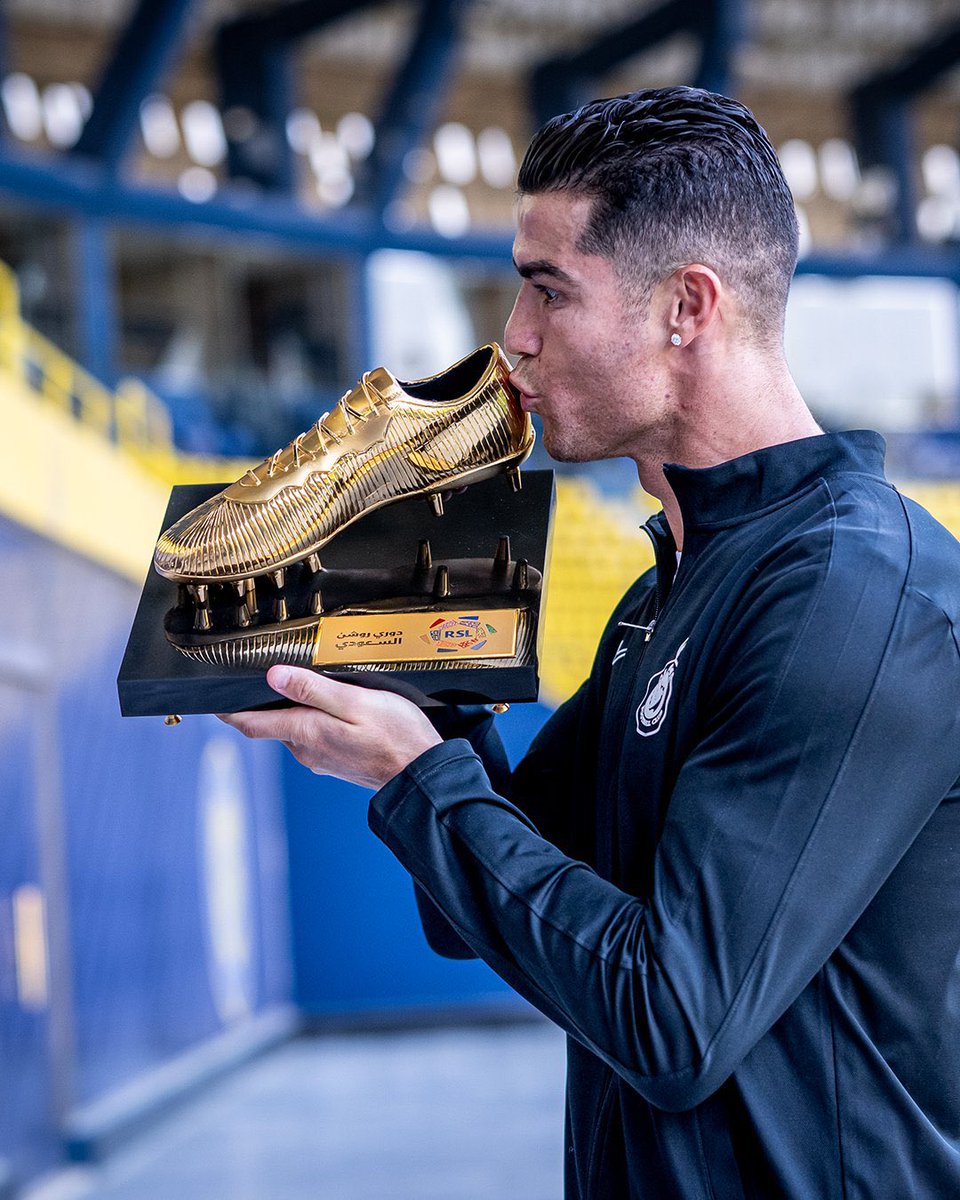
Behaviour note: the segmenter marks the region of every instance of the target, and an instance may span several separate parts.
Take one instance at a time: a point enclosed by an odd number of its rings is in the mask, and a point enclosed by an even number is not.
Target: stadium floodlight
[[[850,142],[842,138],[832,138],[825,141],[821,146],[818,154],[821,184],[824,194],[833,201],[848,202],[855,196],[860,180],[860,172],[856,154]]]
[[[226,137],[220,112],[213,104],[203,100],[196,100],[187,104],[181,112],[181,122],[185,144],[188,153],[195,163],[203,167],[214,167],[226,159],[227,149]]]
[[[447,183],[461,186],[471,183],[477,176],[477,158],[476,145],[472,132],[460,122],[449,122],[439,127],[434,136],[434,148],[440,175]]]
[[[40,137],[43,131],[43,115],[39,91],[35,82],[28,74],[16,72],[7,76],[0,85],[0,94],[8,127],[17,138],[23,141],[34,141]]]
[[[75,90],[70,84],[60,83],[52,83],[42,90],[42,109],[44,130],[51,145],[59,149],[65,149],[75,145],[83,128],[84,121],[79,98]]]
[[[337,123],[336,132],[338,139],[353,160],[360,161],[368,157],[372,151],[375,143],[375,132],[373,124],[365,114],[356,111],[346,113]]]
[[[203,203],[211,199],[217,191],[218,182],[214,173],[205,167],[195,166],[182,171],[178,180],[178,189],[184,198],[195,203]]]
[[[931,195],[952,200],[960,199],[960,156],[954,147],[944,144],[934,144],[925,151],[922,158],[922,173],[926,189]]]
[[[812,146],[804,139],[795,138],[787,141],[779,148],[779,157],[783,171],[794,197],[798,201],[808,200],[816,193],[818,186],[818,171],[817,158]]]
[[[942,195],[932,195],[924,198],[918,205],[916,217],[917,229],[921,237],[927,242],[942,243],[955,238],[960,230],[960,199],[951,199]]]
[[[498,126],[492,126],[481,131],[477,138],[477,149],[481,174],[489,186],[499,189],[510,188],[514,186],[517,170],[517,164],[512,142],[506,130]]]
[[[295,108],[289,114],[286,121],[286,134],[289,145],[297,153],[307,156],[320,137],[322,132],[320,121],[314,111],[304,108]]]
[[[144,144],[149,153],[157,158],[170,158],[177,154],[181,145],[180,132],[172,105],[167,97],[159,94],[155,94],[145,98],[140,107],[140,127]]]
[[[428,211],[432,225],[441,236],[452,238],[463,236],[470,228],[471,220],[469,208],[466,198],[460,188],[447,184],[441,184],[431,190],[428,201]]]

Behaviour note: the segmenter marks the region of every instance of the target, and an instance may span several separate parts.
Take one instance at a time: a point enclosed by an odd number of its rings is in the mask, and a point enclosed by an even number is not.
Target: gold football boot
[[[519,466],[533,448],[534,430],[508,378],[510,366],[497,343],[483,346],[438,375],[407,383],[398,382],[386,368],[374,369],[311,427],[233,484],[188,513],[163,533],[156,546],[154,564],[160,575],[191,585],[242,583],[267,572],[281,588],[285,569],[305,559],[316,570],[320,569],[317,552],[341,530],[375,508],[417,494],[428,498],[438,514],[443,512],[442,494],[504,471],[514,489],[520,486]]]

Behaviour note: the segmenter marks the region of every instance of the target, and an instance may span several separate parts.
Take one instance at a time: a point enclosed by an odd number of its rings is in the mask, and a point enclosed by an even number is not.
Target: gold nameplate
[[[320,617],[311,665],[324,666],[380,662],[409,662],[431,660],[451,662],[510,657],[516,654],[518,615],[517,609],[472,610]]]

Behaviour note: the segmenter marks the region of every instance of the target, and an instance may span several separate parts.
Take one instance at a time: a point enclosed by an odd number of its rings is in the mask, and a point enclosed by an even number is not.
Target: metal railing
[[[138,379],[126,378],[112,391],[22,319],[17,277],[8,265],[0,262],[0,367],[18,379],[38,400],[69,416],[134,458],[146,471],[168,483],[233,480],[250,464],[231,459],[183,454],[175,447],[171,417],[165,404]]]

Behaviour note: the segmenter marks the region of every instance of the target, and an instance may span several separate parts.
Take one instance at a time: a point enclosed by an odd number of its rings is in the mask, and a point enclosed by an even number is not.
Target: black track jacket
[[[428,936],[441,953],[476,953],[568,1033],[567,1196],[572,1200],[946,1200],[960,1196],[960,544],[883,479],[883,439],[859,431],[777,445],[708,469],[664,468],[682,508],[686,543],[674,580],[675,550],[662,515],[652,520],[658,566],[636,581],[609,621],[589,681],[552,716],[510,780],[489,719],[424,754],[372,799],[369,823],[419,883]]]

